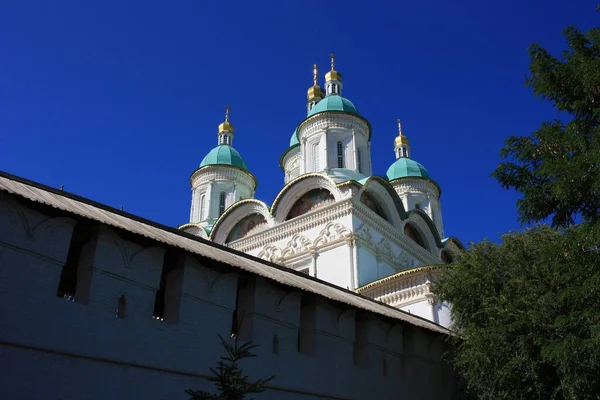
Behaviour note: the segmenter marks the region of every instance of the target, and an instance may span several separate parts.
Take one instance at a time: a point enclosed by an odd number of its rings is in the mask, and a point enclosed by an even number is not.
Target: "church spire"
[[[342,76],[335,68],[335,55],[330,53],[331,63],[331,70],[325,75],[325,79],[326,95],[336,94],[341,95],[342,83]]]
[[[229,121],[230,106],[226,105],[225,107],[226,111],[225,116],[225,121],[219,125],[218,140],[218,145],[230,145],[232,144],[234,129],[233,125]]]
[[[395,139],[394,143],[396,148],[394,148],[397,159],[403,157],[410,158],[410,145],[407,136],[403,135],[402,128],[402,123],[400,119],[397,120],[398,126],[398,135]]]
[[[316,64],[313,64],[313,86],[308,89],[307,94],[307,111],[310,112],[313,107],[324,97],[324,92],[322,88],[318,84],[318,69]]]

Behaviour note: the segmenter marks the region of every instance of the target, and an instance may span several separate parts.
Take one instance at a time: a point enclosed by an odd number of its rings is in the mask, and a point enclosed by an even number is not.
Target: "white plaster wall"
[[[351,282],[353,278],[353,270],[351,267],[351,248],[344,243],[344,244],[319,253],[317,260],[317,277],[323,280],[334,284],[342,288],[348,288],[352,286]]]
[[[426,299],[421,300],[423,301],[418,301],[398,308],[402,310],[429,320],[432,320],[432,306],[428,303]],[[433,321],[436,322],[438,321]]]
[[[363,286],[378,279],[379,279],[377,271],[377,264],[376,255],[370,250],[360,246],[359,243],[358,250],[358,287]]]
[[[438,319],[437,323],[445,327],[450,328],[452,327],[453,320],[451,316],[451,309],[448,303],[444,302],[440,302],[436,305],[437,319]]]

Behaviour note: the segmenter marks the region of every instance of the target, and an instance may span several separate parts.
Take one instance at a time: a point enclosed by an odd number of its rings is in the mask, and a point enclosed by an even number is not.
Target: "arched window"
[[[225,192],[221,192],[219,198],[219,216],[220,216],[224,213],[225,209],[225,204],[226,194]]]
[[[361,154],[361,153],[360,149],[357,149],[357,168],[359,173],[362,173]]]
[[[343,146],[343,145],[341,141],[338,141],[337,144],[337,167],[340,168],[344,168]]]
[[[200,219],[201,221],[205,219],[205,207],[206,195],[203,194],[200,199]]]

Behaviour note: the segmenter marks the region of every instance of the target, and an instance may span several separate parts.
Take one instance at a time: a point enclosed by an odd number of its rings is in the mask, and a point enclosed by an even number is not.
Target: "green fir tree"
[[[248,342],[240,345],[237,336],[235,336],[233,345],[228,344],[221,335],[218,335],[227,354],[218,361],[216,368],[210,368],[213,375],[210,380],[216,383],[217,394],[201,390],[193,390],[189,389],[184,392],[191,396],[189,400],[244,400],[248,394],[265,392],[266,388],[266,384],[274,378],[274,376],[264,379],[258,379],[254,381],[250,381],[248,376],[244,374],[244,372],[240,365],[240,361],[247,358],[257,357],[250,351],[259,345]]]

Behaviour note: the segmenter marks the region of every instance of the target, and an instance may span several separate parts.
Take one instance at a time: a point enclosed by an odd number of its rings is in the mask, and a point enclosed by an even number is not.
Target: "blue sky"
[[[500,161],[498,154],[506,136],[531,134],[542,121],[558,117],[549,104],[540,102],[524,84],[528,66],[527,46],[535,42],[557,53],[566,47],[561,33],[568,23],[587,29],[597,22],[596,2],[585,0],[474,1],[383,1],[326,3],[286,1],[116,1],[88,2],[65,0],[55,3],[24,0],[0,4],[0,169],[92,199],[171,226],[188,222],[191,197],[189,177],[207,152],[217,144],[217,126],[223,119],[225,104],[231,105],[231,121],[236,128],[234,143],[259,183],[256,197],[270,204],[284,183],[278,160],[296,126],[305,116],[306,91],[312,83],[312,64],[317,62],[324,76],[331,51],[337,55],[336,67],[344,76],[344,93],[372,124],[373,171],[381,176],[395,159],[392,147],[399,117],[412,144],[412,158],[422,163],[442,188],[442,208],[446,233],[467,242],[489,238],[497,241],[500,233],[519,228],[516,211],[517,194],[500,188],[490,175]]]

